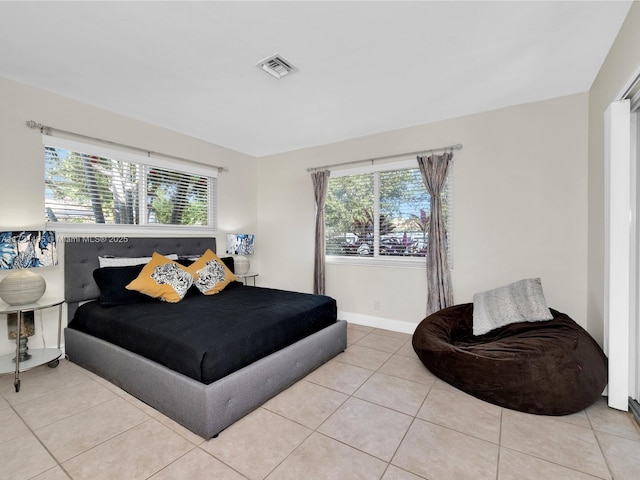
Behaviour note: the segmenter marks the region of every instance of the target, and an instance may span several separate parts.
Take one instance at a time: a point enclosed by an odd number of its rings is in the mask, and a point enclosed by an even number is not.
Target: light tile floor
[[[603,399],[585,411],[564,417],[547,417],[524,414],[482,402],[436,379],[422,366],[412,349],[409,335],[350,325],[347,350],[220,434],[218,438],[205,441],[108,382],[65,360],[56,368],[41,367],[22,374],[22,389],[16,395],[11,375],[0,377],[0,480],[26,479],[49,480],[152,479],[281,480],[345,479],[420,480],[482,479],[501,480],[593,479],[640,480],[640,430],[629,414],[609,409]]]

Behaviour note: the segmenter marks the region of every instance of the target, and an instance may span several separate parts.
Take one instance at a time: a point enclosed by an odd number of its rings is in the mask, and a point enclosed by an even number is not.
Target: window
[[[430,197],[425,187],[416,160],[405,162],[332,172],[329,181],[325,210],[326,255],[337,257],[354,257],[373,258],[383,261],[389,259],[425,257],[430,216]],[[450,218],[451,187],[449,181],[442,194],[444,219],[448,229]]]
[[[162,227],[166,230],[207,229],[214,233],[216,226],[216,196],[217,170],[150,158],[128,152],[51,137],[43,135],[45,170],[45,212],[48,228],[65,231],[104,231],[110,228],[121,232]]]

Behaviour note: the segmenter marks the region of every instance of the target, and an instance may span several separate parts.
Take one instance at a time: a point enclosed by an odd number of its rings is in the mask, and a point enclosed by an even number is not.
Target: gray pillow
[[[473,335],[481,335],[494,329],[511,323],[529,321],[540,321],[551,320],[553,317],[546,303],[543,292],[540,278],[532,278],[518,281],[505,286],[483,292],[477,293],[473,296]]]

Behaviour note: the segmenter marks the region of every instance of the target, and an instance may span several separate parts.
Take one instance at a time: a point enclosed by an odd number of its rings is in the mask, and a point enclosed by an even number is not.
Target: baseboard
[[[640,404],[631,398],[629,398],[629,409],[636,421],[638,425],[639,427],[640,425]]]
[[[344,320],[350,323],[404,333],[413,334],[418,324],[399,320],[378,317],[343,311],[338,311],[338,318]]]

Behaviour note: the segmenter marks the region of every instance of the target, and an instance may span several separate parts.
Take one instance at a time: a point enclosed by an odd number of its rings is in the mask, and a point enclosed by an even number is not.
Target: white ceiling
[[[523,103],[588,91],[632,3],[628,1],[467,1],[231,2],[4,2],[0,2],[0,76],[34,86],[258,157]],[[258,60],[278,52],[300,70],[278,81],[254,66]]]

